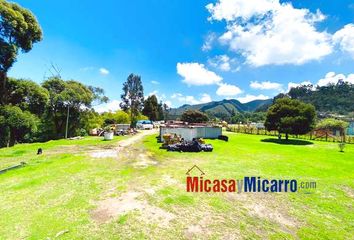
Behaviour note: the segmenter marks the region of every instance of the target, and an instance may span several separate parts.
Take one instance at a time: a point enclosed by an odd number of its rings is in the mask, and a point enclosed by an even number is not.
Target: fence
[[[276,131],[268,131],[264,129],[260,129],[255,127],[256,126],[238,125],[228,125],[227,129],[225,130],[232,132],[248,134],[261,135],[274,136],[278,136],[278,132]],[[304,135],[289,135],[289,137],[294,138],[306,140],[326,141],[329,142],[342,142],[342,137],[340,136],[329,136],[317,137],[311,132],[309,133]],[[345,137],[344,141],[347,143],[354,144],[354,136],[345,136]],[[285,137],[285,134],[282,134],[282,138]]]

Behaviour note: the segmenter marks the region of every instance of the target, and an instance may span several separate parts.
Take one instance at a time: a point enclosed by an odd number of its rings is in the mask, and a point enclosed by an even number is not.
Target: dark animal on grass
[[[39,148],[37,151],[37,155],[41,155],[43,153],[42,148]]]
[[[218,138],[220,140],[222,140],[228,142],[228,136],[223,135],[219,135]]]

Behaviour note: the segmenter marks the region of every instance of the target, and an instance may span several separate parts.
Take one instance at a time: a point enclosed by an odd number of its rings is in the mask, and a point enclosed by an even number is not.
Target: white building
[[[222,127],[216,126],[191,125],[168,125],[166,126],[161,126],[160,129],[160,138],[162,142],[163,140],[163,135],[166,134],[176,134],[180,136],[185,140],[190,141],[194,138],[216,139],[218,136],[222,135]]]

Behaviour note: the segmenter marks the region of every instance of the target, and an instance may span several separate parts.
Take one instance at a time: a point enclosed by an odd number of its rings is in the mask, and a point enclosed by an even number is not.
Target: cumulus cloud
[[[295,88],[300,86],[303,85],[311,85],[313,84],[309,81],[305,81],[300,83],[289,82],[288,85],[287,92],[289,92],[291,88]]]
[[[282,84],[281,84],[274,82],[267,81],[261,82],[255,81],[251,81],[250,86],[250,87],[254,89],[269,90],[282,90]]]
[[[241,103],[245,103],[255,100],[265,100],[271,98],[262,94],[255,96],[257,95],[253,95],[247,94],[246,96],[237,98],[237,100],[241,102]]]
[[[289,3],[281,3],[277,0],[220,0],[216,3],[206,5],[211,15],[208,20],[220,21],[225,20],[227,24],[226,31],[219,39],[221,43],[225,44],[233,51],[243,56],[248,64],[257,67],[272,64],[280,65],[285,64],[302,64],[314,60],[318,60],[332,52],[332,36],[325,31],[317,31],[315,24],[324,20],[325,16],[318,10],[315,14],[306,9],[299,9],[295,8]]]
[[[339,80],[343,80],[344,82],[348,82],[354,84],[354,74],[350,74],[346,76],[343,74],[337,74],[334,72],[328,72],[324,78],[319,80],[317,83],[318,86],[325,86],[329,84],[336,84]]]
[[[219,88],[217,89],[216,94],[220,96],[230,97],[235,96],[243,92],[240,88],[234,85],[229,84],[225,83],[221,83],[220,85],[219,83]]]
[[[184,96],[180,93],[173,93],[171,96],[172,99],[176,99],[176,98]]]
[[[204,51],[208,51],[212,49],[212,46],[215,40],[217,39],[217,35],[215,33],[211,33],[206,36],[203,46],[202,47],[203,52]]]
[[[155,90],[147,94],[147,96],[145,96],[145,99],[150,96],[155,95],[158,101],[159,102],[161,102],[166,103],[168,106],[172,106],[170,101],[168,100],[167,99],[166,94],[162,93],[160,94],[158,90]],[[167,104],[168,102],[170,104]]]
[[[120,109],[120,107],[119,105],[121,101],[117,100],[112,100],[107,103],[101,104],[95,107],[94,107],[97,112],[99,113],[108,112],[112,112],[116,111]]]
[[[299,83],[289,82],[287,92],[290,91],[291,88],[297,87],[303,85],[313,85],[313,89],[315,89],[316,86],[326,86],[330,84],[337,84],[339,80],[353,84],[354,84],[354,74],[347,74],[349,75],[341,74],[337,74],[334,72],[328,72],[325,76],[324,78],[318,80],[316,84],[312,84],[310,81],[306,81]]]
[[[222,77],[219,76],[215,73],[206,69],[204,65],[203,64],[195,63],[177,63],[177,73],[181,76],[183,77],[182,83],[183,82],[189,85],[194,85],[198,86],[207,85],[211,85],[216,84],[222,81]]]
[[[167,100],[164,102],[168,107],[169,108],[173,107],[173,105],[171,101],[169,100]]]
[[[99,71],[101,75],[108,75],[110,73],[108,69],[104,68],[100,68]]]
[[[333,36],[333,41],[338,44],[340,48],[343,52],[347,52],[353,59],[354,57],[354,24],[348,24],[343,27],[343,28],[336,32]]]
[[[175,99],[181,103],[186,104],[198,104],[205,103],[213,101],[212,100],[210,96],[211,95],[205,94],[207,93],[200,94],[200,96],[201,97],[197,98],[193,96],[186,96],[180,93],[174,93],[171,97],[171,99]]]
[[[212,100],[210,96],[211,95],[209,95],[205,93],[203,94],[202,95],[200,99],[200,102],[205,103],[213,101]]]
[[[148,96],[152,96],[153,95],[157,96],[158,94],[158,90],[155,90],[153,91],[149,93],[148,92]]]
[[[208,59],[208,63],[209,65],[222,71],[230,71],[230,70],[234,71],[238,71],[239,69],[239,67],[237,67],[233,66],[237,64],[237,62],[235,58],[230,58],[229,56],[225,55],[219,55]]]

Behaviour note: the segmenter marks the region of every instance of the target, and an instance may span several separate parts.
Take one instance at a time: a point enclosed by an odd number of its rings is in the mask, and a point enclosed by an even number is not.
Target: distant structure
[[[209,124],[199,123],[189,124],[179,121],[168,121],[165,126],[160,126],[160,140],[164,142],[163,135],[168,134],[175,134],[180,136],[185,140],[190,141],[196,138],[213,139],[217,139],[221,134],[222,136],[222,127],[220,126],[214,126]]]
[[[349,125],[347,129],[347,135],[354,135],[354,120],[350,120],[352,121],[349,121]]]

